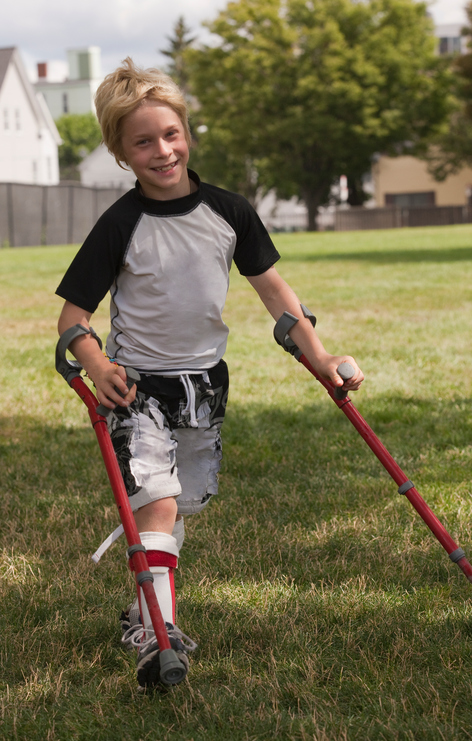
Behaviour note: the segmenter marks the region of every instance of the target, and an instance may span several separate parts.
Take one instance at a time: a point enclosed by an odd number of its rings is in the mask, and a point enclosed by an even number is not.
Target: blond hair
[[[172,108],[179,117],[183,126],[187,144],[191,146],[191,137],[188,119],[188,108],[183,94],[171,77],[155,68],[145,69],[137,67],[131,58],[127,57],[114,72],[106,76],[98,88],[95,97],[96,110],[102,133],[103,142],[114,156],[118,164],[122,168],[121,162],[125,162],[121,141],[122,125],[124,117],[133,111],[147,99],[156,100]]]

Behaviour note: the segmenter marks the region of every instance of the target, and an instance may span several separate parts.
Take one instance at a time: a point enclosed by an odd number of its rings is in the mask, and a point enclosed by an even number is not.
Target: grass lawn
[[[121,539],[95,567],[90,556],[119,521],[96,440],[83,404],[54,370],[56,323],[62,302],[53,293],[77,248],[67,247],[0,249],[1,385],[3,393],[0,422],[0,527],[1,693],[0,738],[24,741],[250,741],[258,739],[333,741],[365,740],[458,741],[472,738],[472,586],[448,556],[350,424],[308,372],[272,341],[273,323],[247,281],[234,271],[225,315],[231,331],[227,357],[232,377],[219,496],[200,516],[186,518],[187,537],[177,576],[179,626],[199,643],[187,680],[167,694],[138,694],[134,658],[120,646],[118,616],[133,594]],[[282,258],[278,269],[318,318],[318,331],[328,351],[353,354],[365,372],[366,382],[352,400],[456,541],[472,559],[472,420],[471,416],[472,226],[365,232],[275,235]],[[92,322],[97,333],[106,338],[107,308],[105,301]]]

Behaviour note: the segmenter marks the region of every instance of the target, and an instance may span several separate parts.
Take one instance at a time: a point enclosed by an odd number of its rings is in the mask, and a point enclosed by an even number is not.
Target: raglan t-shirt
[[[106,344],[107,354],[122,364],[148,373],[171,372],[198,372],[215,366],[222,358],[226,348],[228,329],[222,318],[229,282],[230,269],[233,259],[242,276],[257,276],[269,269],[280,257],[258,215],[245,198],[200,181],[196,174],[189,170],[189,176],[198,186],[195,192],[176,200],[160,201],[146,198],[140,192],[138,184],[115,203],[101,216],[81,247],[56,291],[59,296],[93,314],[109,290],[111,330]]]

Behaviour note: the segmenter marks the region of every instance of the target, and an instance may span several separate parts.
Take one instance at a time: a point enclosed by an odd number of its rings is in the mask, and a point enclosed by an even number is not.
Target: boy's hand
[[[128,389],[126,372],[125,368],[111,362],[103,355],[100,346],[91,334],[85,334],[76,338],[71,344],[69,349],[79,362],[95,385],[98,401],[106,407],[112,409],[117,405],[127,407],[135,399],[136,391],[135,385]],[[70,302],[65,301],[58,323],[59,334],[61,335],[72,326],[79,324],[86,329],[90,328],[91,313]]]
[[[349,356],[336,356],[328,355],[318,362],[315,369],[323,379],[330,381],[335,387],[342,387],[347,390],[357,390],[364,379],[364,375],[354,359]],[[338,373],[337,368],[343,363],[348,363],[354,368],[354,374],[349,380],[344,381]]]
[[[104,358],[105,363],[87,371],[96,388],[96,394],[99,402],[108,408],[112,409],[117,405],[127,407],[135,399],[136,393],[136,387],[135,383],[129,390],[126,381],[127,377],[125,368],[109,361]]]

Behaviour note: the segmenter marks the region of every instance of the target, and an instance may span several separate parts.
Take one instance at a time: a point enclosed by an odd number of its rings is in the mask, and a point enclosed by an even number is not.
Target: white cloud
[[[146,66],[164,64],[165,60],[158,51],[168,45],[167,37],[172,34],[173,28],[179,16],[184,16],[187,26],[204,39],[207,34],[201,24],[216,17],[218,11],[226,6],[226,0],[85,0],[75,3],[59,0],[16,0],[3,3],[0,30],[0,47],[17,46],[31,76],[35,76],[37,62],[48,61],[50,70],[57,69],[57,76],[64,75],[67,49],[91,46],[100,46],[102,54],[102,70],[103,75],[115,68],[125,56],[130,55],[139,63]],[[463,10],[466,0],[435,0],[429,8],[437,23],[462,23],[466,19]]]
[[[184,16],[187,26],[200,35],[206,33],[201,25],[204,20],[211,20],[226,4],[225,0],[174,0],[168,3],[161,0],[83,0],[79,3],[66,3],[62,0],[15,0],[14,4],[6,2],[2,8],[2,21],[0,25],[0,47],[17,46],[31,74],[35,74],[36,63],[46,61],[50,63],[65,62],[67,49],[98,45],[102,51],[102,70],[104,74],[112,70],[125,56],[130,55],[139,63],[146,65],[163,64],[163,59],[158,50],[168,45],[166,37],[172,34],[173,28],[179,16]]]
[[[436,23],[440,24],[457,23],[461,24],[467,21],[464,9],[467,2],[467,0],[433,0],[430,6],[430,11],[433,16]]]

